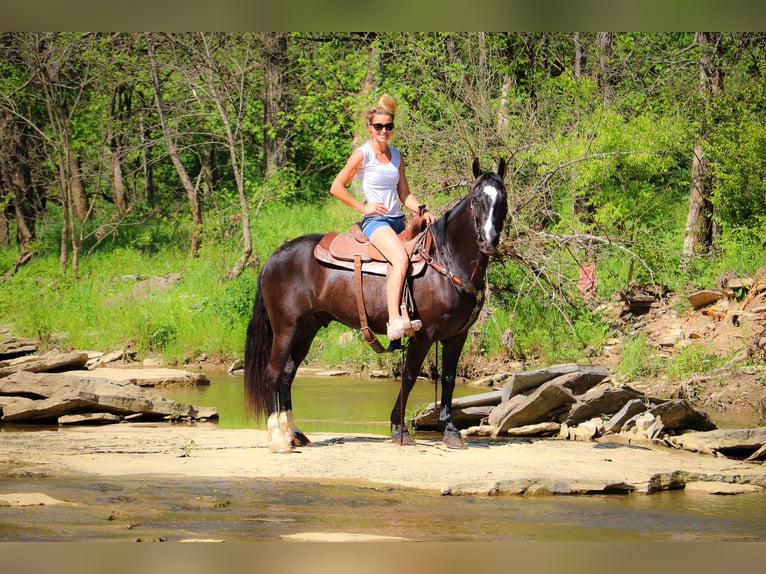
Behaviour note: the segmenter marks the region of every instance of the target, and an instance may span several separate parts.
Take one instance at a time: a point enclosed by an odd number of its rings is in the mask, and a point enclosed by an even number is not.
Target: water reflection
[[[414,541],[529,542],[766,541],[766,494],[723,496],[669,492],[650,495],[600,495],[573,497],[449,497],[425,492],[323,484],[302,481],[242,479],[218,480],[202,479],[140,478],[82,479],[27,478],[5,480],[3,486],[10,491],[24,491],[32,487],[51,496],[75,504],[45,507],[4,508],[0,527],[0,541],[105,541],[211,539],[231,541],[270,541],[298,537],[303,533],[343,533],[396,537]]]
[[[292,387],[294,411],[300,428],[305,432],[327,432],[364,433],[388,435],[390,413],[399,390],[399,382],[388,379],[366,379],[355,377],[305,377],[297,377]],[[247,420],[244,407],[244,384],[242,376],[212,375],[210,386],[161,389],[163,396],[173,400],[197,406],[214,406],[219,410],[219,428],[248,428],[253,426],[253,422]],[[416,384],[408,400],[407,415],[434,401],[434,383],[420,379]],[[456,397],[484,392],[488,389],[458,386],[455,392]]]

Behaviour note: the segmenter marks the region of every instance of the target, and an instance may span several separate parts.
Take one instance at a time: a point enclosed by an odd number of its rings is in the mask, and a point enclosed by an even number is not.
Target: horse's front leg
[[[452,417],[452,402],[455,385],[457,367],[460,355],[466,339],[467,333],[443,342],[442,361],[443,366],[442,381],[442,389],[439,416],[438,428],[442,432],[444,444],[449,448],[456,449],[465,449],[466,445],[459,430],[454,424]]]
[[[417,378],[420,368],[430,346],[430,342],[412,337],[409,344],[401,379],[401,389],[391,413],[392,441],[397,444],[410,446],[417,444],[410,434],[404,419],[408,398]]]

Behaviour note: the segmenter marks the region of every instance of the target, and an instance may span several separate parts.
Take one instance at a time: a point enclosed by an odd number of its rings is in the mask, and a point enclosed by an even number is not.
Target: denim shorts
[[[390,226],[397,234],[402,232],[405,228],[405,215],[394,217],[379,215],[375,215],[373,216],[364,216],[361,224],[362,230],[366,237],[370,238],[375,230],[386,225]]]

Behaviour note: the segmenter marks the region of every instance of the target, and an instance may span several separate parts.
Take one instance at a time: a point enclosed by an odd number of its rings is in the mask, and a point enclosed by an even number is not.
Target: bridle
[[[450,280],[450,281],[458,290],[471,295],[476,295],[483,294],[483,287],[479,290],[473,283],[475,276],[479,269],[479,259],[477,258],[474,263],[474,267],[468,280],[450,271],[446,266],[442,265],[433,259],[425,250],[425,239],[426,235],[429,231],[431,224],[428,224],[425,231],[416,244],[414,251],[417,251],[430,267]],[[474,183],[468,198],[469,204],[469,208],[472,212],[474,208],[474,194],[479,184],[486,176],[480,176]],[[477,238],[481,238],[481,232],[476,226],[475,218],[472,217]],[[440,253],[440,246],[438,242],[434,241],[434,248],[440,255],[439,259],[444,260]]]

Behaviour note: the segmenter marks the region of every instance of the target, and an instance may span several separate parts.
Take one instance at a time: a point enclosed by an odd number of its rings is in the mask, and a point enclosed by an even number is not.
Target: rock
[[[567,389],[550,381],[545,383],[528,395],[517,395],[495,407],[489,417],[489,423],[497,428],[497,434],[505,433],[509,428],[551,421],[553,412],[563,406],[576,402],[576,397]]]
[[[5,361],[33,353],[37,351],[37,342],[30,340],[20,340],[12,337],[0,342],[0,361]],[[3,366],[4,363],[0,362],[0,370]]]
[[[471,386],[480,387],[489,387],[500,388],[510,380],[513,376],[513,374],[504,372],[505,373],[494,373],[471,381]]]
[[[86,364],[86,368],[89,370],[118,361],[122,361],[125,357],[124,351],[120,350],[107,353],[102,353],[97,356],[90,359]]]
[[[499,389],[487,392],[458,398],[452,401],[452,412],[453,422],[458,429],[465,429],[479,424],[491,413],[492,409],[500,403],[501,394]],[[431,402],[423,410],[416,413],[409,422],[417,430],[438,430],[438,406]]]
[[[707,414],[695,408],[686,399],[674,399],[652,407],[649,411],[653,416],[661,418],[665,429],[668,431],[681,431],[685,430],[708,431],[713,430],[717,428]]]
[[[600,418],[596,417],[579,424],[575,428],[568,427],[567,437],[569,440],[573,440],[585,442],[591,441],[603,434],[604,424]]]
[[[760,398],[759,406],[760,420],[758,424],[762,426],[766,426],[766,394]]]
[[[745,460],[749,462],[762,461],[766,461],[766,444],[764,444],[752,454],[745,459]]]
[[[731,495],[747,493],[761,493],[765,490],[759,485],[730,483],[718,481],[691,481],[685,483],[684,491],[705,493],[719,495]]]
[[[461,436],[465,438],[466,437],[491,437],[495,435],[495,428],[489,425],[479,425],[473,426],[461,430]]]
[[[766,426],[750,429],[721,429],[704,432],[690,432],[667,438],[668,442],[672,445],[683,449],[704,454],[719,454],[731,458],[747,458],[752,456],[760,450],[766,442]]]
[[[606,422],[604,430],[605,433],[619,433],[626,421],[638,414],[647,410],[648,406],[640,399],[633,399],[628,401],[625,405]]]
[[[505,402],[514,396],[538,387],[543,383],[563,375],[571,375],[571,378],[563,379],[562,383],[567,381],[568,388],[576,389],[573,394],[581,394],[585,389],[597,384],[609,376],[609,371],[605,367],[573,364],[565,364],[561,365],[555,365],[545,368],[515,373],[509,382],[505,384],[502,390],[501,402]]]
[[[123,368],[103,367],[92,371],[84,370],[72,370],[67,372],[68,375],[88,378],[93,377],[106,378],[110,380],[131,383],[143,387],[153,387],[169,385],[210,385],[210,379],[206,374],[199,372],[192,372],[180,369],[128,367]]]
[[[42,493],[2,493],[0,496],[0,507],[7,506],[13,507],[22,506],[43,506],[66,505],[71,505],[71,503],[59,500]]]
[[[502,395],[500,389],[496,389],[488,392],[456,398],[452,402],[452,407],[464,408],[480,406],[496,406],[500,404]]]
[[[561,425],[555,422],[545,422],[541,423],[510,428],[506,430],[507,436],[515,437],[530,436],[554,436],[559,433]]]
[[[452,411],[453,424],[459,429],[463,429],[478,425],[487,418],[495,407],[490,405],[485,406],[477,406],[462,408],[457,408],[453,406]],[[431,403],[425,410],[415,414],[409,422],[414,428],[420,430],[438,430],[438,423],[439,411]]]
[[[0,364],[0,378],[19,371],[40,372],[57,372],[83,368],[89,360],[88,353],[79,351],[65,354],[53,353],[40,357],[24,357],[24,358],[4,365]]]
[[[632,443],[636,441],[643,442],[651,442],[658,438],[663,429],[663,423],[661,418],[654,416],[650,411],[645,411],[638,414],[626,421],[619,435],[624,435],[629,437],[628,443]]]
[[[641,393],[628,387],[615,387],[608,383],[606,383],[594,388],[578,398],[577,402],[570,410],[565,420],[567,425],[572,426],[601,415],[610,415],[619,411],[630,401],[642,397]]]
[[[150,419],[190,419],[194,420],[218,418],[217,409],[210,407],[195,407],[166,399],[156,391],[148,390],[129,382],[117,381],[94,376],[88,371],[88,376],[21,371],[0,379],[0,395],[5,395],[2,405],[2,422],[56,422],[61,416],[88,413],[110,413],[122,416],[140,413]]]
[[[111,413],[100,412],[102,413],[86,413],[74,415],[66,415],[59,417],[57,421],[59,425],[80,424],[104,424],[119,423],[123,419],[119,416]]]
[[[753,287],[755,282],[754,278],[750,277],[741,278],[739,277],[727,278],[722,285],[722,287],[732,291],[743,290],[748,290]]]
[[[695,310],[699,309],[722,299],[726,298],[726,294],[724,292],[716,290],[701,290],[689,295],[687,299]]]

